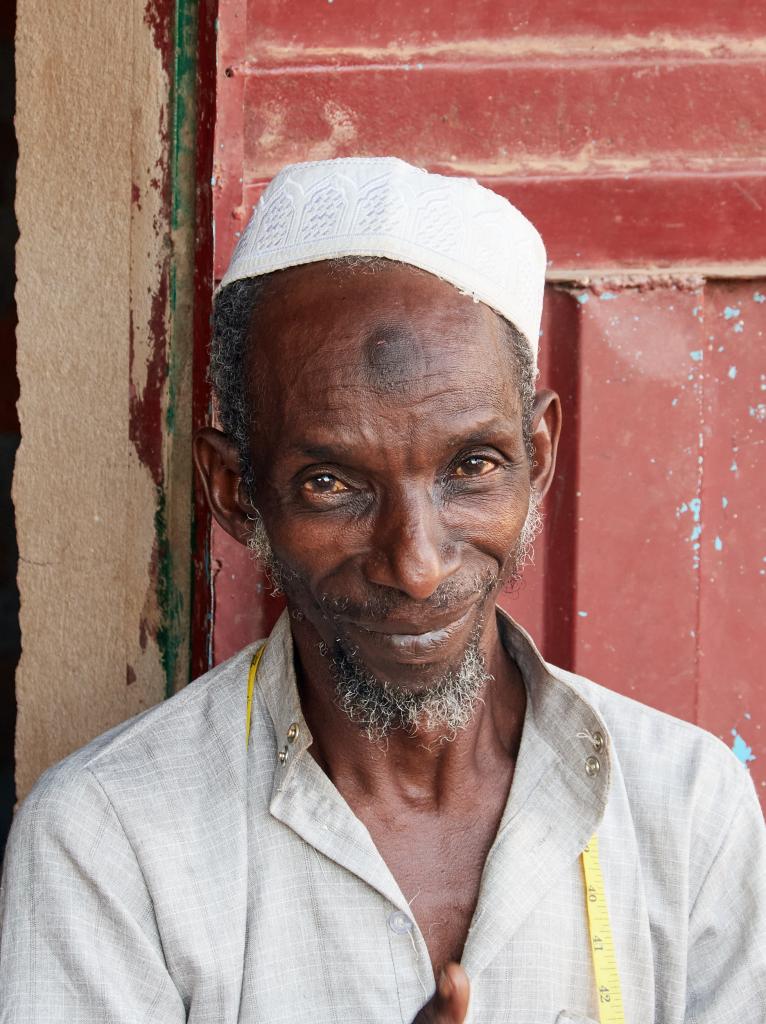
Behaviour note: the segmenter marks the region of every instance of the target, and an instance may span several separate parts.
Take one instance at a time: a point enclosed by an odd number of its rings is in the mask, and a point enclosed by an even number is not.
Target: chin
[[[336,704],[375,741],[382,740],[394,730],[436,732],[443,737],[452,738],[469,724],[486,685],[491,680],[479,650],[479,635],[478,630],[455,658],[433,660],[425,662],[396,662],[393,666],[366,661],[354,647],[347,651],[342,641],[337,641],[333,652],[332,665],[336,686]]]

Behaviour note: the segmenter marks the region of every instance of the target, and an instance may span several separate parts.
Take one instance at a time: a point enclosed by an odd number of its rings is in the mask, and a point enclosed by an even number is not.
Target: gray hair
[[[214,301],[210,358],[208,378],[212,386],[222,427],[236,447],[239,455],[242,479],[248,493],[251,497],[256,493],[250,446],[252,419],[252,404],[250,398],[254,381],[248,359],[249,346],[252,326],[257,317],[258,306],[274,273],[235,281],[220,290]],[[501,317],[514,360],[516,379],[521,403],[523,439],[530,464],[534,462],[534,448],[532,442],[532,422],[537,374],[534,358],[526,338],[513,324]],[[378,257],[345,257],[331,261],[331,271],[349,268],[375,272],[390,265],[391,261]]]

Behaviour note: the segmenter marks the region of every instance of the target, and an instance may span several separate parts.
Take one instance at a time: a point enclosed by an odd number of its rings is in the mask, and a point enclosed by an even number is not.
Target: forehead
[[[372,266],[351,267],[326,262],[307,265],[272,274],[259,300],[251,329],[250,368],[261,399],[279,397],[280,404],[323,404],[328,395],[341,389],[361,398],[363,391],[417,397],[441,386],[480,394],[487,389],[515,395],[513,362],[504,325],[496,313],[431,274],[400,264],[383,261]]]

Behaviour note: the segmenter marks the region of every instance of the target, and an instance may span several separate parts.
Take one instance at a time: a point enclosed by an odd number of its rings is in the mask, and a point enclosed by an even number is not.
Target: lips
[[[363,624],[347,622],[346,626],[357,645],[367,654],[388,656],[397,661],[417,663],[426,662],[445,652],[462,637],[470,620],[473,609],[469,609],[457,619],[425,629],[423,625],[403,621]]]

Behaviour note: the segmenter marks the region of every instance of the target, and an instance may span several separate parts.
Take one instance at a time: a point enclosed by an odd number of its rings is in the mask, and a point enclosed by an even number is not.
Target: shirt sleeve
[[[690,915],[686,1024],[763,1024],[766,1019],[766,829],[754,787],[748,773],[739,769],[742,788],[739,800],[734,796],[734,810],[714,857],[695,898]]]
[[[45,775],[20,810],[13,826],[6,855],[0,897],[0,1024],[135,1024],[148,1021],[175,1024],[187,1020],[184,1005],[166,968],[152,903],[137,859],[114,810],[99,782],[87,768],[67,768],[66,762]]]

